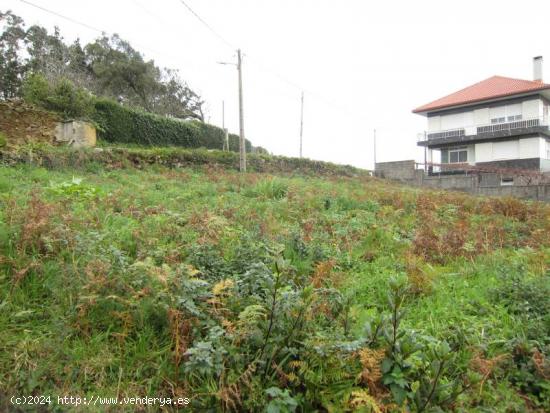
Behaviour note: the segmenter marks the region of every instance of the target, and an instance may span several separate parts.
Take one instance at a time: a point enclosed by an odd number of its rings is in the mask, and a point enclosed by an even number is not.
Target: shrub
[[[65,119],[80,118],[89,119],[92,115],[94,110],[93,97],[88,91],[83,88],[77,86],[69,80],[65,78],[61,78],[51,84],[40,74],[31,74],[25,81],[23,85],[23,91],[25,100],[45,109],[61,113]]]
[[[23,84],[23,93],[24,99],[30,102],[39,106],[43,106],[47,100],[49,96],[50,92],[50,86],[47,81],[45,77],[39,74],[32,74],[26,78]]]
[[[287,183],[277,178],[273,177],[271,178],[262,180],[252,187],[248,188],[244,191],[244,196],[255,197],[261,197],[267,199],[271,199],[278,200],[283,198],[287,195],[288,189]]]
[[[209,149],[222,149],[225,136],[223,129],[196,120],[190,121],[161,117],[138,109],[125,107],[113,101],[106,99],[100,99],[95,102],[95,120],[99,126],[100,138],[113,143],[122,143],[152,146],[179,146],[189,148],[196,148],[203,147]],[[229,135],[229,150],[238,152],[238,135]],[[250,141],[246,141],[247,153],[253,149]]]

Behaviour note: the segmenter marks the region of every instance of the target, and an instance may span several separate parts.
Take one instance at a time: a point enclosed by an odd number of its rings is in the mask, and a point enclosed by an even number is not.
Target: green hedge
[[[95,104],[95,111],[94,120],[99,126],[99,138],[112,143],[124,143],[151,146],[177,146],[189,148],[223,149],[224,132],[221,128],[198,121],[186,121],[163,117],[132,108],[125,107],[113,101],[105,99],[98,99]],[[229,150],[238,152],[239,144],[239,139],[238,135],[229,134]],[[250,141],[246,140],[246,147],[248,153],[253,149]]]

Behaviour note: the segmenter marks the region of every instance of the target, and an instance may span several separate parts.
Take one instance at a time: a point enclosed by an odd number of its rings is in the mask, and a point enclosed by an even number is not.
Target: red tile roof
[[[539,81],[532,81],[510,78],[499,76],[494,76],[487,79],[439,99],[414,109],[412,113],[419,113],[460,105],[501,97],[546,89],[550,89],[550,84],[546,84]]]

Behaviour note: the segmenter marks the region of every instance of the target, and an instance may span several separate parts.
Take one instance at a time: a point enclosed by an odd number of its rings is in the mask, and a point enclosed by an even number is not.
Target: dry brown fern
[[[362,366],[362,370],[358,377],[361,383],[366,384],[371,394],[376,396],[381,395],[384,391],[380,381],[382,377],[381,364],[385,356],[385,349],[379,349],[376,350],[368,348],[363,348],[358,353]]]

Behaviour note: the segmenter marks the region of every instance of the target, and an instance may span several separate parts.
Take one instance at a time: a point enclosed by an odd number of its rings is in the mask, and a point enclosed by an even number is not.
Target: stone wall
[[[15,147],[32,142],[42,142],[50,144],[62,143],[76,147],[93,147],[96,143],[96,130],[90,123],[81,121],[62,121],[61,117],[54,113],[42,110],[26,103],[21,100],[10,100],[6,101],[0,101],[0,130],[6,137],[8,147]]]
[[[404,161],[382,162],[376,163],[375,168],[375,176],[382,178],[390,179],[395,180],[408,180],[415,179],[416,175],[415,166],[415,160],[406,160]]]
[[[59,116],[36,108],[20,100],[9,100],[7,101],[0,101],[0,131],[6,135],[8,146],[16,146],[31,142],[41,141],[48,143],[55,143],[55,130],[56,126],[60,120]]]
[[[488,196],[511,196],[523,199],[535,200],[547,202],[550,202],[550,184],[542,184],[538,185],[521,186],[519,185],[509,186],[487,187],[480,187],[471,191],[471,193]]]
[[[409,185],[436,189],[464,191],[475,195],[492,196],[511,196],[523,199],[540,200],[538,201],[550,202],[550,184],[546,184],[528,185],[524,184],[524,177],[518,176],[514,177],[514,185],[506,186],[501,186],[501,175],[494,173],[443,175],[434,175],[430,176],[424,173],[424,171],[415,169],[415,162],[411,160],[403,161],[377,163],[376,168],[375,175],[379,177],[402,182]]]

